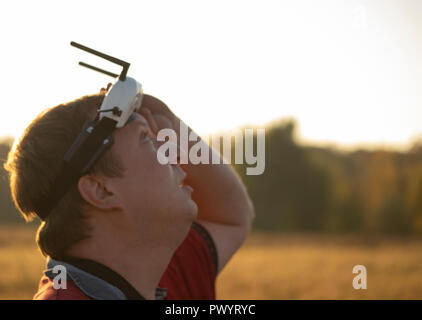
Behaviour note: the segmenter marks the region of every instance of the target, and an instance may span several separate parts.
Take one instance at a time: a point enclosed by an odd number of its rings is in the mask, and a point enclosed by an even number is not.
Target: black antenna
[[[96,55],[104,59],[119,65],[123,67],[122,71],[119,77],[119,79],[123,81],[125,80],[130,63],[124,61],[108,55],[87,47],[73,41],[70,44],[75,47],[85,51],[92,54]],[[79,62],[79,65],[86,67],[91,69],[108,75],[113,77],[117,77],[118,75],[108,71],[92,66],[83,62]]]
[[[114,78],[116,78],[120,75],[101,69],[96,67],[83,62],[79,62],[79,66],[80,65],[87,68],[91,69],[110,76]]]

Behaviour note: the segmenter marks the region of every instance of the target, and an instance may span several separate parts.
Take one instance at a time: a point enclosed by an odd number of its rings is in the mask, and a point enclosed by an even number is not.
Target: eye
[[[126,125],[133,121],[135,118],[135,116],[133,112],[128,119],[126,123]]]
[[[141,142],[143,142],[149,140],[149,136],[147,131],[146,130],[142,130],[141,133],[141,137],[140,135]]]

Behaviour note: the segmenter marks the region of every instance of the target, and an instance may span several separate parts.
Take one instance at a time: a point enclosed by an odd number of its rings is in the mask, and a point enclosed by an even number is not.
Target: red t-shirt
[[[215,299],[215,285],[217,265],[217,257],[215,245],[209,233],[198,223],[194,223],[191,228],[186,238],[178,248],[172,258],[159,283],[159,287],[167,289],[167,294],[166,299],[172,300],[183,299]],[[87,295],[68,277],[67,280],[67,289],[54,289],[53,282],[48,276],[44,275],[40,281],[38,291],[34,296],[34,300],[88,300],[93,299]]]

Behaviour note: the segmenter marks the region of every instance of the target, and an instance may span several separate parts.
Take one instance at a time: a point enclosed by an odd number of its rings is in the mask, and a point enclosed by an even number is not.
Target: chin
[[[189,225],[197,218],[198,212],[198,207],[196,203],[191,199],[189,199],[186,203],[183,210],[183,216],[184,216],[183,220],[185,220]]]
[[[192,218],[192,222],[197,218],[198,212],[198,207],[196,203],[197,202],[195,202],[191,199],[190,198],[189,204],[191,208],[190,210],[191,212],[190,211]]]
[[[181,219],[178,223],[180,228],[181,233],[179,234],[182,235],[183,233],[183,237],[180,240],[181,243],[183,240],[187,235],[191,227],[193,222],[196,220],[198,213],[198,207],[196,203],[192,200],[191,199],[186,203],[188,204],[184,207],[183,214],[183,215]]]

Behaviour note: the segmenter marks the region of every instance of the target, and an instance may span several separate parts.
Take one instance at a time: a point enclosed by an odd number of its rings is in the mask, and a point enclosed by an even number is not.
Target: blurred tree
[[[409,209],[413,213],[411,219],[412,228],[413,232],[417,234],[422,235],[422,163],[421,163],[412,167],[411,174],[409,174],[407,182],[407,191],[405,200],[406,204]]]
[[[11,194],[9,184],[8,175],[3,166],[7,158],[10,149],[13,143],[13,138],[7,138],[0,140],[0,224],[9,223],[24,223],[24,220],[16,208],[11,197]]]
[[[294,131],[295,125],[292,120],[274,125],[266,131],[266,161],[265,172],[259,176],[249,176],[245,174],[246,170],[245,165],[236,166],[237,170],[242,177],[246,184],[258,214],[254,226],[259,229],[270,230],[303,231],[323,231],[328,195],[328,182],[327,177],[323,170],[311,164],[304,149],[299,147],[294,141]]]
[[[245,182],[257,213],[254,228],[262,230],[270,231],[317,232],[353,232],[415,234],[422,235],[422,143],[417,143],[407,152],[396,152],[383,150],[343,152],[327,148],[299,145],[295,138],[295,122],[291,120],[275,122],[266,128],[266,137],[265,172],[260,176],[246,176],[247,163],[233,166]],[[0,139],[0,223],[24,223],[11,198],[8,177],[3,166],[14,139]],[[234,141],[232,137],[232,160],[235,160]]]

